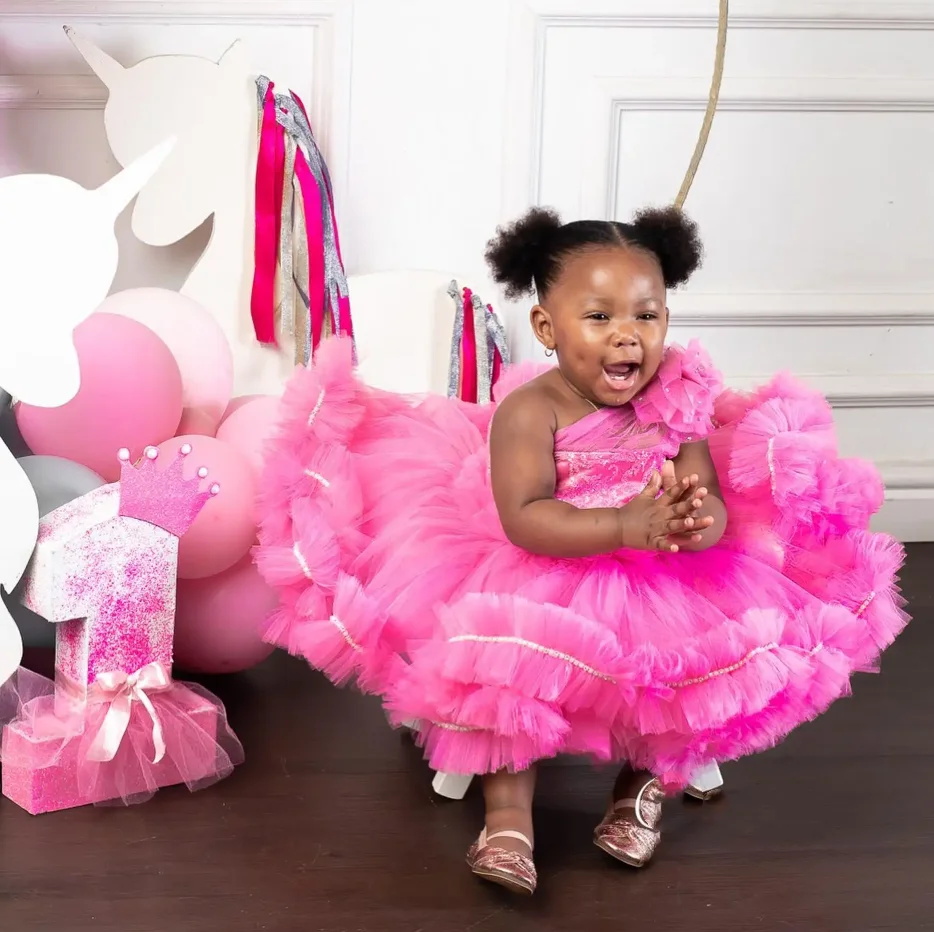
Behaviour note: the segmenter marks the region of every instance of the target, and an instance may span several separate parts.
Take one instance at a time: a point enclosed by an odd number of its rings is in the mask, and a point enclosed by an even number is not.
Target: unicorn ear
[[[246,51],[241,40],[237,38],[228,48],[219,59],[218,64],[221,68],[230,69],[245,68],[246,62]]]
[[[97,189],[94,194],[100,209],[104,210],[108,217],[115,219],[131,200],[142,188],[156,172],[176,143],[176,137],[172,136],[134,161],[117,175]]]
[[[126,70],[122,65],[105,53],[93,43],[78,34],[69,26],[64,26],[64,31],[70,40],[94,72],[110,91],[118,85]]]

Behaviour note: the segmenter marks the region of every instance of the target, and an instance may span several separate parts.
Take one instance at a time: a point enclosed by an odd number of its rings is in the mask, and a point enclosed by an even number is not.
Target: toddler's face
[[[668,324],[665,287],[658,261],[651,253],[637,248],[612,246],[589,249],[566,257],[560,276],[548,293],[543,305],[532,310],[532,325],[540,342],[555,349],[562,375],[580,394],[599,405],[619,406],[628,402],[651,381],[661,364]]]

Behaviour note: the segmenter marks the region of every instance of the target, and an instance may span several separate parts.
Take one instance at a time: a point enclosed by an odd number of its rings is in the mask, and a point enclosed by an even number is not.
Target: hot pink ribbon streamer
[[[88,752],[88,759],[99,762],[107,762],[114,759],[125,735],[131,718],[132,702],[139,701],[152,719],[154,752],[153,764],[158,764],[164,756],[166,749],[162,727],[157,714],[147,693],[162,691],[171,687],[172,682],[170,674],[161,663],[154,662],[131,674],[120,671],[98,674],[92,687],[93,696],[89,696],[89,701],[103,701],[109,703],[109,707]]]
[[[276,345],[275,322],[275,287],[283,180],[284,142],[276,122],[273,85],[270,81],[264,100],[262,126],[260,136],[255,185],[255,217],[254,274],[251,298],[251,315],[257,340],[263,344]]]
[[[320,244],[323,240],[323,223],[321,193],[316,180],[300,148],[296,149],[295,174],[299,182],[304,208],[304,213],[309,247],[308,251],[309,271],[308,283],[311,325],[311,348],[316,350],[323,336],[325,313],[325,270],[323,254],[319,248],[312,249],[310,244]]]
[[[461,399],[467,402],[476,403],[478,399],[477,360],[477,337],[475,333],[472,309],[472,291],[468,288],[464,288],[463,296],[465,312],[462,345],[462,356],[463,360],[462,375]],[[487,335],[483,334],[484,340]]]

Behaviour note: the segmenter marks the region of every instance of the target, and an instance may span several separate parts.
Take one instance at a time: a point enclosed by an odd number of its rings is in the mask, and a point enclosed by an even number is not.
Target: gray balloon
[[[94,490],[105,484],[105,480],[87,467],[59,457],[36,455],[29,455],[18,459],[19,464],[29,479],[38,500],[40,517],[43,517],[61,506]]]
[[[20,601],[23,585],[19,585],[11,595],[0,590],[4,602],[19,629],[25,647],[30,648],[36,647],[51,648],[55,646],[56,626],[27,608]]]
[[[15,457],[30,456],[32,452],[23,438],[18,427],[12,405],[12,397],[0,389],[0,439]]]

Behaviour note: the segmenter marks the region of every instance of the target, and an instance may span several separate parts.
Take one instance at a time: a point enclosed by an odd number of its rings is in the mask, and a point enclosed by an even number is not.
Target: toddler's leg
[[[627,766],[620,771],[615,784],[609,811],[594,832],[594,841],[597,846],[616,859],[632,867],[642,867],[652,858],[660,840],[660,826],[664,793],[658,781],[648,772],[634,772]]]
[[[536,773],[534,768],[518,773],[501,772],[483,777],[483,789],[486,809],[484,831],[468,853],[468,864],[476,875],[514,891],[529,894],[534,892],[537,880],[532,854],[534,840],[532,818],[532,810]]]

